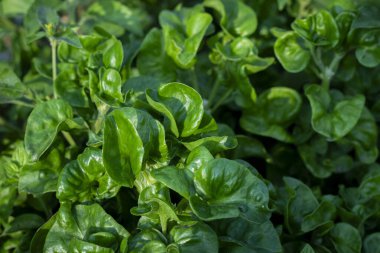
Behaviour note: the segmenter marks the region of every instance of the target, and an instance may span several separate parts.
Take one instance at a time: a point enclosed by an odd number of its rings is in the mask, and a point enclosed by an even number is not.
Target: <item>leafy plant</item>
[[[183,1],[132,0],[92,1],[3,0],[0,5],[0,216],[0,252],[180,252],[331,253],[378,253],[380,205],[380,166],[378,162],[378,125],[380,118],[379,62],[380,6],[374,1],[324,1],[288,0],[267,1],[223,0]]]

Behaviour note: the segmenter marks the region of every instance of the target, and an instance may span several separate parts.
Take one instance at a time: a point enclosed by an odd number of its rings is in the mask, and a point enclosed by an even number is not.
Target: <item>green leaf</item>
[[[26,213],[15,217],[15,218],[10,224],[10,228],[6,230],[7,233],[11,233],[19,231],[30,230],[39,228],[44,222],[44,219],[42,218],[38,215],[30,213]]]
[[[276,40],[274,47],[274,51],[277,58],[281,64],[288,72],[295,73],[301,72],[303,70],[308,66],[310,59],[310,52],[305,49],[300,43],[300,38],[294,31],[286,33]]]
[[[151,18],[146,11],[141,8],[134,8],[128,4],[124,4],[121,2],[114,1],[110,2],[107,0],[98,0],[100,1],[93,2],[88,8],[84,16],[86,20],[86,18],[90,21],[89,25],[102,27],[105,30],[111,33],[116,36],[121,36],[125,33],[124,29],[134,34],[139,36],[143,35],[145,30],[151,21]]]
[[[40,6],[37,11],[38,13],[38,19],[40,23],[40,24],[46,31],[48,35],[49,36],[53,36],[55,32],[56,31],[52,30],[50,32],[48,26],[50,25],[54,26],[51,28],[55,29],[56,27],[59,23],[59,17],[55,9],[45,6]]]
[[[303,248],[301,252],[302,253],[315,253],[314,249],[308,244],[306,244]]]
[[[366,253],[380,253],[380,248],[378,247],[378,243],[380,239],[380,234],[378,231],[377,233],[373,233],[365,237],[363,245],[364,251]]]
[[[37,230],[32,239],[30,245],[30,252],[32,253],[36,253],[43,252],[43,248],[45,243],[46,237],[49,231],[54,224],[56,220],[56,214],[55,214]]]
[[[4,15],[14,15],[21,14],[25,15],[32,4],[33,2],[33,0],[19,0],[15,1],[11,0],[3,0],[2,3],[2,11]]]
[[[137,68],[142,75],[154,77],[163,82],[170,82],[175,81],[177,76],[176,71],[176,66],[172,59],[167,55],[165,49],[165,45],[162,33],[159,29],[153,28],[146,36],[143,41],[136,59]]]
[[[149,252],[165,253],[167,252],[165,243],[166,239],[160,232],[154,229],[145,229],[140,232],[129,239],[128,244],[128,252],[133,253],[151,253]]]
[[[301,98],[297,91],[286,87],[274,87],[267,90],[261,94],[258,98],[255,106],[250,110],[245,111],[239,122],[243,129],[251,133],[274,138],[281,141],[288,142],[293,142],[293,137],[287,133],[286,128],[295,118],[300,110],[302,102]]]
[[[246,167],[237,162],[223,158],[219,158],[208,162],[205,166],[201,166],[194,174],[194,183],[197,194],[190,198],[190,205],[194,213],[200,218],[207,221],[226,218],[243,217],[248,220],[258,223],[261,223],[267,220],[269,216],[269,212],[267,208],[269,197],[267,188],[263,182],[249,171]]]
[[[236,135],[238,146],[234,149],[231,152],[233,158],[235,159],[253,157],[258,157],[266,159],[269,159],[270,157],[264,145],[258,139],[243,135]]]
[[[29,116],[27,121],[25,133],[25,149],[29,156],[31,161],[35,161],[39,159],[46,151],[50,146],[54,140],[60,129],[60,126],[67,120],[72,118],[73,114],[71,106],[63,100],[57,99],[53,99],[39,104],[35,107]]]
[[[94,148],[86,148],[84,152],[78,156],[77,161],[73,161],[67,164],[63,169],[58,180],[57,197],[61,202],[68,201],[74,202],[77,201],[82,202],[86,201],[99,200],[110,198],[116,195],[120,187],[116,182],[112,180],[106,172],[103,164],[102,151]]]
[[[281,242],[276,230],[270,220],[260,224],[249,222],[244,219],[240,218],[235,218],[237,219],[226,220],[215,222],[216,230],[219,235],[220,240],[224,242],[223,246],[224,252],[247,252],[274,253],[278,253],[282,252]],[[225,247],[226,242],[228,245],[233,244],[229,247]]]
[[[80,40],[78,36],[74,31],[69,28],[66,28],[64,32],[57,34],[55,34],[55,39],[59,41],[65,42],[67,44],[76,48],[82,48],[82,45]]]
[[[159,183],[154,183],[145,187],[140,193],[138,201],[138,207],[134,207],[130,210],[132,214],[138,216],[145,216],[160,224],[163,232],[166,233],[169,221],[180,221],[175,211],[174,206],[171,202],[168,188]]]
[[[59,174],[63,161],[61,152],[57,149],[54,149],[48,153],[46,157],[36,162],[28,164],[22,167],[20,174],[18,183],[18,187],[20,192],[25,192],[36,195],[40,195],[49,192],[55,192],[57,189],[57,182]]]
[[[291,233],[299,233],[301,229],[302,224],[307,216],[314,212],[319,206],[318,202],[310,188],[306,185],[300,181],[294,178],[288,177],[284,177],[283,179],[285,183],[285,188],[288,195],[284,213],[285,219],[285,224]],[[309,219],[309,220],[313,218],[313,214]]]
[[[335,217],[336,213],[336,208],[334,204],[332,202],[328,201],[322,201],[316,209],[311,213],[304,217],[303,222],[302,220],[301,230],[306,233],[315,230],[315,229],[328,223],[332,223]]]
[[[186,169],[187,169],[194,173],[196,171],[202,166],[204,166],[208,162],[214,159],[214,158],[210,152],[207,148],[203,146],[199,146],[190,152],[186,160]]]
[[[380,197],[380,191],[377,186],[380,182],[380,174],[376,174],[372,175],[371,176],[370,171],[362,181],[358,189],[359,191],[360,202],[367,202],[373,200],[375,200],[379,195]]]
[[[83,247],[83,243],[77,242],[79,240],[97,245],[109,249],[108,251],[98,251],[101,252],[118,251],[121,243],[124,239],[129,237],[128,231],[103,210],[101,206],[97,204],[85,205],[76,205],[71,207],[70,205],[64,204],[60,208],[56,217],[56,220],[47,235],[44,247],[44,252],[68,252],[77,246]]]
[[[157,111],[163,114],[167,123],[166,125],[169,125],[171,132],[177,137],[187,137],[195,133],[201,124],[204,113],[203,100],[197,91],[190,87],[184,84],[174,82],[161,85],[157,91],[153,90],[146,90],[146,96],[149,104]]]
[[[256,30],[257,26],[257,19],[255,11],[243,2],[239,0],[236,1],[232,0],[208,0],[204,3],[206,7],[213,8],[217,12],[219,16],[219,21],[221,26],[223,30],[233,36],[249,36],[253,34]]]
[[[361,115],[358,122],[355,126],[350,133],[348,133],[346,137],[354,146],[356,155],[361,162],[366,164],[370,164],[376,161],[378,157],[379,152],[377,146],[377,140],[378,132],[376,122],[373,116],[369,110],[365,107],[364,107]]]
[[[121,68],[123,61],[124,54],[123,51],[123,46],[120,40],[114,40],[114,43],[110,45],[111,46],[107,49],[106,49],[103,55],[103,63],[106,68],[112,68],[119,71]]]
[[[326,139],[319,135],[315,135],[307,142],[303,144],[299,145],[297,149],[301,157],[307,168],[315,177],[320,178],[326,178],[330,176],[336,169],[334,161],[329,155],[328,150],[329,145]],[[338,162],[338,159],[334,160]],[[343,156],[339,157],[342,158]]]
[[[80,81],[76,79],[76,77],[72,74],[71,69],[66,71],[62,71],[57,77],[54,83],[54,87],[57,95],[58,95],[64,100],[74,107],[89,107],[89,100],[86,93],[84,88],[80,86]]]
[[[183,169],[172,166],[160,168],[152,171],[151,174],[156,180],[162,183],[169,188],[173,190],[185,198],[189,199],[191,195],[194,195],[195,191],[193,183],[193,176],[191,171],[187,169]]]
[[[6,64],[0,64],[0,104],[9,102],[15,100],[24,96],[26,92],[25,88],[20,80],[10,67],[5,65]]]
[[[206,33],[208,26],[212,23],[212,18],[209,14],[204,12],[202,7],[200,5],[190,8],[182,8],[175,11],[169,11],[165,10],[160,13],[159,18],[160,25],[163,29],[163,33],[165,48],[167,53],[179,67],[186,69],[190,68],[194,66],[196,54],[200,46],[202,40]]]
[[[100,88],[101,92],[108,96],[111,100],[115,100],[121,102],[123,101],[123,97],[121,91],[122,82],[120,74],[117,70],[113,69],[109,68],[111,69],[105,69],[101,76],[100,84]]]
[[[328,91],[317,85],[310,85],[305,87],[305,92],[311,106],[312,112],[312,126],[315,131],[333,141],[341,138],[348,134],[352,130],[359,120],[359,119],[364,107],[365,99],[363,95],[357,95],[351,98],[342,99],[339,101],[334,101],[334,97],[331,97]]]
[[[29,35],[27,36],[32,36],[38,32],[41,27],[41,23],[46,24],[45,22],[54,22],[58,21],[58,17],[56,12],[62,5],[61,1],[57,0],[35,0],[28,10],[24,22],[25,29]],[[39,15],[39,11],[40,12],[45,16]],[[49,15],[50,17],[46,16]],[[55,24],[57,23],[52,23]]]
[[[73,238],[70,242],[69,248],[69,252],[78,253],[83,253],[81,252],[88,253],[113,253],[114,251],[112,249],[104,247],[99,246],[93,243],[88,242],[75,238]]]
[[[361,64],[366,67],[370,68],[374,68],[380,64],[380,49],[378,46],[380,42],[380,31],[378,30],[371,30],[365,32],[359,33],[360,36],[359,45],[355,52],[355,55],[360,64]]]
[[[328,46],[335,47],[339,41],[339,30],[337,25],[332,15],[327,11],[323,10],[319,10],[316,14],[311,15],[304,19],[299,19],[295,20],[292,24],[292,29],[298,34],[302,37],[316,46]]]
[[[177,225],[172,228],[169,234],[171,244],[169,244],[167,248],[168,250],[174,248],[178,250],[178,252],[185,253],[190,253],[196,251],[200,252],[217,253],[218,251],[218,238],[215,232],[207,225],[198,221],[197,223],[190,225]]]
[[[132,187],[136,175],[148,165],[145,163],[156,163],[165,162],[167,154],[167,147],[165,141],[165,133],[162,125],[146,112],[132,108],[121,108],[115,110],[106,117],[104,131],[103,157],[106,170],[112,179],[124,186]]]
[[[338,253],[360,253],[361,251],[362,244],[361,237],[358,230],[350,224],[341,222],[343,223],[337,223],[330,232],[329,237],[334,245],[335,249]]]
[[[224,124],[219,124],[217,130],[198,135],[191,137],[185,141],[180,141],[188,150],[192,151],[199,147],[203,146],[208,149],[210,153],[215,154],[227,150],[235,148],[238,144],[236,139],[235,134],[231,128]],[[193,142],[192,139],[196,139]]]

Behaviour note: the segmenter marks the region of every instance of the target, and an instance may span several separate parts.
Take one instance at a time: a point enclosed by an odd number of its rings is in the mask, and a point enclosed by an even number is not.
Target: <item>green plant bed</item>
[[[376,1],[278,0],[206,0],[202,1],[116,0],[87,1],[2,0],[0,7],[0,252],[118,252],[281,253],[380,253],[380,165],[378,161],[378,124],[380,120],[380,6]]]

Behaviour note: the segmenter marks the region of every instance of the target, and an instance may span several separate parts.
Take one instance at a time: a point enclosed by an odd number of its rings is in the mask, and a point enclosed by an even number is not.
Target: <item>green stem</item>
[[[208,102],[209,108],[210,108],[215,97],[219,89],[221,81],[220,83],[220,75],[218,74],[213,86],[209,97],[208,98]]]
[[[22,106],[32,108],[34,108],[34,106],[35,105],[31,104],[18,100],[11,100],[13,101],[9,101],[9,103]]]
[[[41,205],[47,219],[51,217],[52,215],[51,211],[48,208],[43,199],[40,198],[42,197],[38,197],[36,198],[40,205]]]
[[[195,71],[195,70],[193,67],[191,70],[191,74],[193,83],[194,90],[195,88],[200,94],[200,89],[197,78]]]
[[[233,89],[231,88],[227,90],[223,95],[215,104],[211,109],[211,113],[212,112],[216,111],[217,108],[224,103],[226,99],[230,96],[233,91]]]
[[[325,76],[322,78],[322,88],[325,90],[329,90],[330,83],[330,79]]]
[[[104,120],[107,113],[110,107],[106,104],[100,104],[98,107],[98,115],[96,121],[95,121],[93,129],[96,134],[99,133],[103,125]]]
[[[71,147],[73,147],[77,146],[76,143],[69,132],[63,131],[62,132],[62,133],[64,137]]]
[[[50,38],[50,42],[52,51],[52,75],[53,85],[54,85],[57,75],[57,58],[56,54],[57,44],[57,40],[53,39],[55,38]],[[57,95],[54,87],[54,98],[57,98]]]

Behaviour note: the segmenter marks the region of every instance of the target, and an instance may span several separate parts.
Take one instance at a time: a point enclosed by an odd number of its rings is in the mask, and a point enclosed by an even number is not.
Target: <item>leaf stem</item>
[[[36,197],[36,199],[42,207],[43,210],[47,219],[48,219],[52,216],[52,212],[50,211],[42,198],[43,197]]]
[[[209,108],[210,108],[215,97],[219,89],[220,85],[220,75],[218,72],[217,77],[214,83],[209,97],[208,98],[208,102]]]
[[[194,67],[191,69],[191,73],[193,84],[193,88],[197,90],[200,94],[200,88],[197,78]]]
[[[230,96],[233,91],[232,87],[231,89],[230,87],[223,95],[215,104],[211,109],[211,113],[212,112],[216,111],[217,108],[224,103],[226,99]]]
[[[107,113],[110,107],[106,104],[100,104],[98,107],[98,113],[97,118],[94,124],[93,129],[96,134],[99,133],[103,125],[104,120]]]
[[[13,101],[9,101],[9,103],[22,106],[32,108],[34,108],[34,105],[32,104],[27,103],[23,101],[17,100],[11,100]]]
[[[62,130],[62,134],[71,147],[73,147],[77,146],[76,143],[69,132],[63,131]]]
[[[57,40],[53,38],[50,38],[50,42],[52,51],[52,73],[53,87],[55,82],[57,75],[57,58],[56,54],[57,46]],[[57,93],[56,95],[55,87],[54,89],[54,98],[57,98]]]

